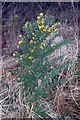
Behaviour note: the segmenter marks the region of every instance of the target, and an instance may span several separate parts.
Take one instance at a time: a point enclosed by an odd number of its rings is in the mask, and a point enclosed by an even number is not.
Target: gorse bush
[[[52,46],[50,40],[47,41],[48,36],[50,36],[50,34],[55,32],[58,30],[60,23],[54,23],[54,18],[53,16],[49,16],[49,17],[43,15],[43,13],[40,13],[36,21],[32,23],[30,22],[26,22],[23,28],[25,35],[21,35],[21,40],[18,42],[17,47],[18,48],[20,48],[23,52],[23,54],[21,56],[17,51],[16,54],[17,58],[18,56],[18,61],[23,67],[22,74],[19,70],[18,72],[19,78],[18,82],[22,82],[23,87],[23,91],[24,89],[26,95],[26,99],[30,104],[34,104],[36,111],[38,111],[39,106],[37,106],[38,104],[38,100],[41,98],[47,98],[49,94],[48,91],[49,89],[53,89],[55,86],[55,91],[59,83],[56,78],[58,78],[57,77],[59,73],[59,69],[58,69],[54,66],[55,65],[50,63],[47,56],[53,52],[54,52],[54,50],[58,49],[63,45],[71,41],[69,39],[65,41],[65,40],[57,44],[53,44]],[[50,78],[52,78],[56,79],[54,82],[51,82]],[[58,34],[52,37],[53,41]],[[56,58],[55,61],[57,60]]]

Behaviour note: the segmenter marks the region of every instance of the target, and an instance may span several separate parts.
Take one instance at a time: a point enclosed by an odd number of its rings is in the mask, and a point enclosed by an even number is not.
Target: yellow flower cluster
[[[23,40],[20,40],[18,43],[19,45],[23,43]]]
[[[40,13],[38,17],[37,17],[38,29],[44,32],[46,32],[46,30],[44,24],[44,17],[43,13]]]
[[[57,24],[55,24],[50,27],[42,25],[38,25],[38,29],[41,30],[42,33],[46,32],[46,31],[50,33],[53,32],[54,32],[59,29],[57,29]]]
[[[48,26],[44,26],[44,17],[43,13],[40,13],[38,17],[37,16],[38,29],[41,30],[42,33],[45,33],[46,31],[50,33],[53,32],[55,32],[57,30],[57,26],[60,25],[60,22],[59,22],[55,24],[50,27]]]
[[[30,47],[29,45],[29,51],[28,55],[27,60],[32,61],[33,60],[33,56],[32,56],[34,52],[36,50],[35,47],[36,49],[38,44],[38,48],[43,50],[45,48],[45,44],[43,41],[41,44],[42,37],[39,38],[40,41],[37,41],[38,37],[37,39],[37,34],[35,34],[36,32],[35,31],[31,33],[32,35],[31,36],[31,40],[29,42]],[[41,12],[37,18],[37,20],[38,30],[41,31],[42,34],[40,35],[42,35],[47,32],[47,33],[51,33],[57,30],[57,26],[61,24],[59,22],[55,24],[50,27],[49,25],[45,25],[44,21],[45,22],[44,14],[42,13]],[[18,43],[17,46],[17,48],[19,48],[19,44],[20,45],[24,42],[22,38],[21,39]],[[19,57],[19,60],[22,60],[23,58],[21,54]],[[25,24],[26,28],[29,23],[28,22]],[[47,64],[46,63],[46,61],[44,61],[43,65]],[[24,39],[26,36],[23,36]],[[22,35],[19,36],[22,37]],[[15,54],[12,55],[15,56]]]
[[[38,25],[38,29],[41,30],[42,34],[43,33],[47,31],[50,33],[51,31],[52,33],[52,29],[50,27],[42,25],[40,25],[42,26]]]

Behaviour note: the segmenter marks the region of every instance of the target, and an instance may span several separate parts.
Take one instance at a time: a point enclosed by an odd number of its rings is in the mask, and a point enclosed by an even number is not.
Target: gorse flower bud
[[[15,56],[15,53],[13,53],[13,56]]]
[[[43,16],[45,14],[41,13],[40,12],[39,16]]]
[[[17,45],[17,48],[19,48],[19,45]]]

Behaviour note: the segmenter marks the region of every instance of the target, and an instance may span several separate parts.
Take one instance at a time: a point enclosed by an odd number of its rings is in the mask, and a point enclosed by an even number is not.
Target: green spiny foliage
[[[54,23],[54,18],[53,16],[45,17],[44,16],[42,12],[37,18],[37,19],[34,23],[28,22],[27,21],[23,29],[25,33],[25,34],[23,37],[21,34],[21,39],[18,43],[17,47],[21,49],[23,51],[23,55],[21,55],[18,53],[16,53],[16,55],[19,59],[19,61],[23,67],[23,70],[21,74],[19,71],[19,75],[20,79],[19,82],[22,82],[24,90],[26,94],[26,97],[29,103],[30,100],[30,104],[36,103],[37,103],[40,98],[47,98],[48,96],[48,89],[55,87],[55,90],[59,84],[59,81],[57,81],[57,77],[61,68],[56,68],[58,67],[54,65],[56,64],[52,64],[48,61],[48,57],[47,56],[53,52],[61,47],[61,46],[66,45],[66,44],[71,42],[71,39],[66,39],[63,41],[52,46],[50,42],[46,42],[46,38],[52,33],[56,31],[58,28],[60,24],[61,23]],[[58,57],[60,58],[53,59],[53,63],[62,58]],[[53,82],[54,83],[50,82],[51,77],[52,78],[56,80]],[[36,110],[39,106],[38,107],[34,104],[35,108],[33,108],[37,111],[38,109]],[[54,40],[57,35],[57,33],[55,37],[54,35],[52,39]],[[65,79],[62,79],[62,82],[65,82]],[[65,65],[62,66],[65,67]],[[66,65],[67,67],[67,64]]]

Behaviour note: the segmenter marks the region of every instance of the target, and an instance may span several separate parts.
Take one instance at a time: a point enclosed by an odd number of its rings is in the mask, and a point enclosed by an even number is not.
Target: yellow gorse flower
[[[23,40],[20,40],[18,43],[19,45],[23,43]]]
[[[38,26],[39,30],[41,29],[41,26]]]
[[[30,39],[30,44],[33,43],[32,39],[31,41]]]
[[[44,46],[47,44],[43,43]]]
[[[59,25],[60,25],[60,22],[56,23]]]
[[[45,46],[45,43],[41,43],[41,45]]]
[[[44,19],[42,17],[41,21],[42,25],[44,23]]]
[[[43,26],[42,24],[41,28],[45,28],[44,24]]]
[[[29,55],[28,60],[32,60],[32,57],[30,56]]]
[[[40,29],[42,33],[48,31],[49,33],[52,32],[52,29],[47,26],[42,25],[38,25],[39,31]]]
[[[48,32],[51,32],[51,28],[50,29],[49,27]]]
[[[31,52],[34,52],[34,50],[31,50]]]
[[[34,33],[31,34],[34,35]]]
[[[22,60],[22,55],[20,55],[20,59],[18,60]]]
[[[40,45],[40,49],[43,49],[43,45],[41,43]]]
[[[39,16],[37,17],[38,21],[41,17]]]
[[[50,27],[53,28],[54,28],[55,24]]]
[[[34,49],[30,48],[30,52],[34,52]]]
[[[43,25],[39,26],[41,25],[38,25],[39,31],[41,29],[45,29],[46,31],[46,27]]]
[[[37,21],[38,25],[40,25],[40,21]]]
[[[45,29],[48,29],[48,26],[45,26]]]
[[[32,37],[33,41],[35,38],[36,37]]]
[[[34,44],[38,43],[36,42],[35,40]]]
[[[46,29],[43,29],[43,32],[46,32]]]
[[[43,13],[40,13],[38,17],[37,15],[37,19],[39,20],[43,17]]]
[[[43,45],[43,43],[40,44]]]

